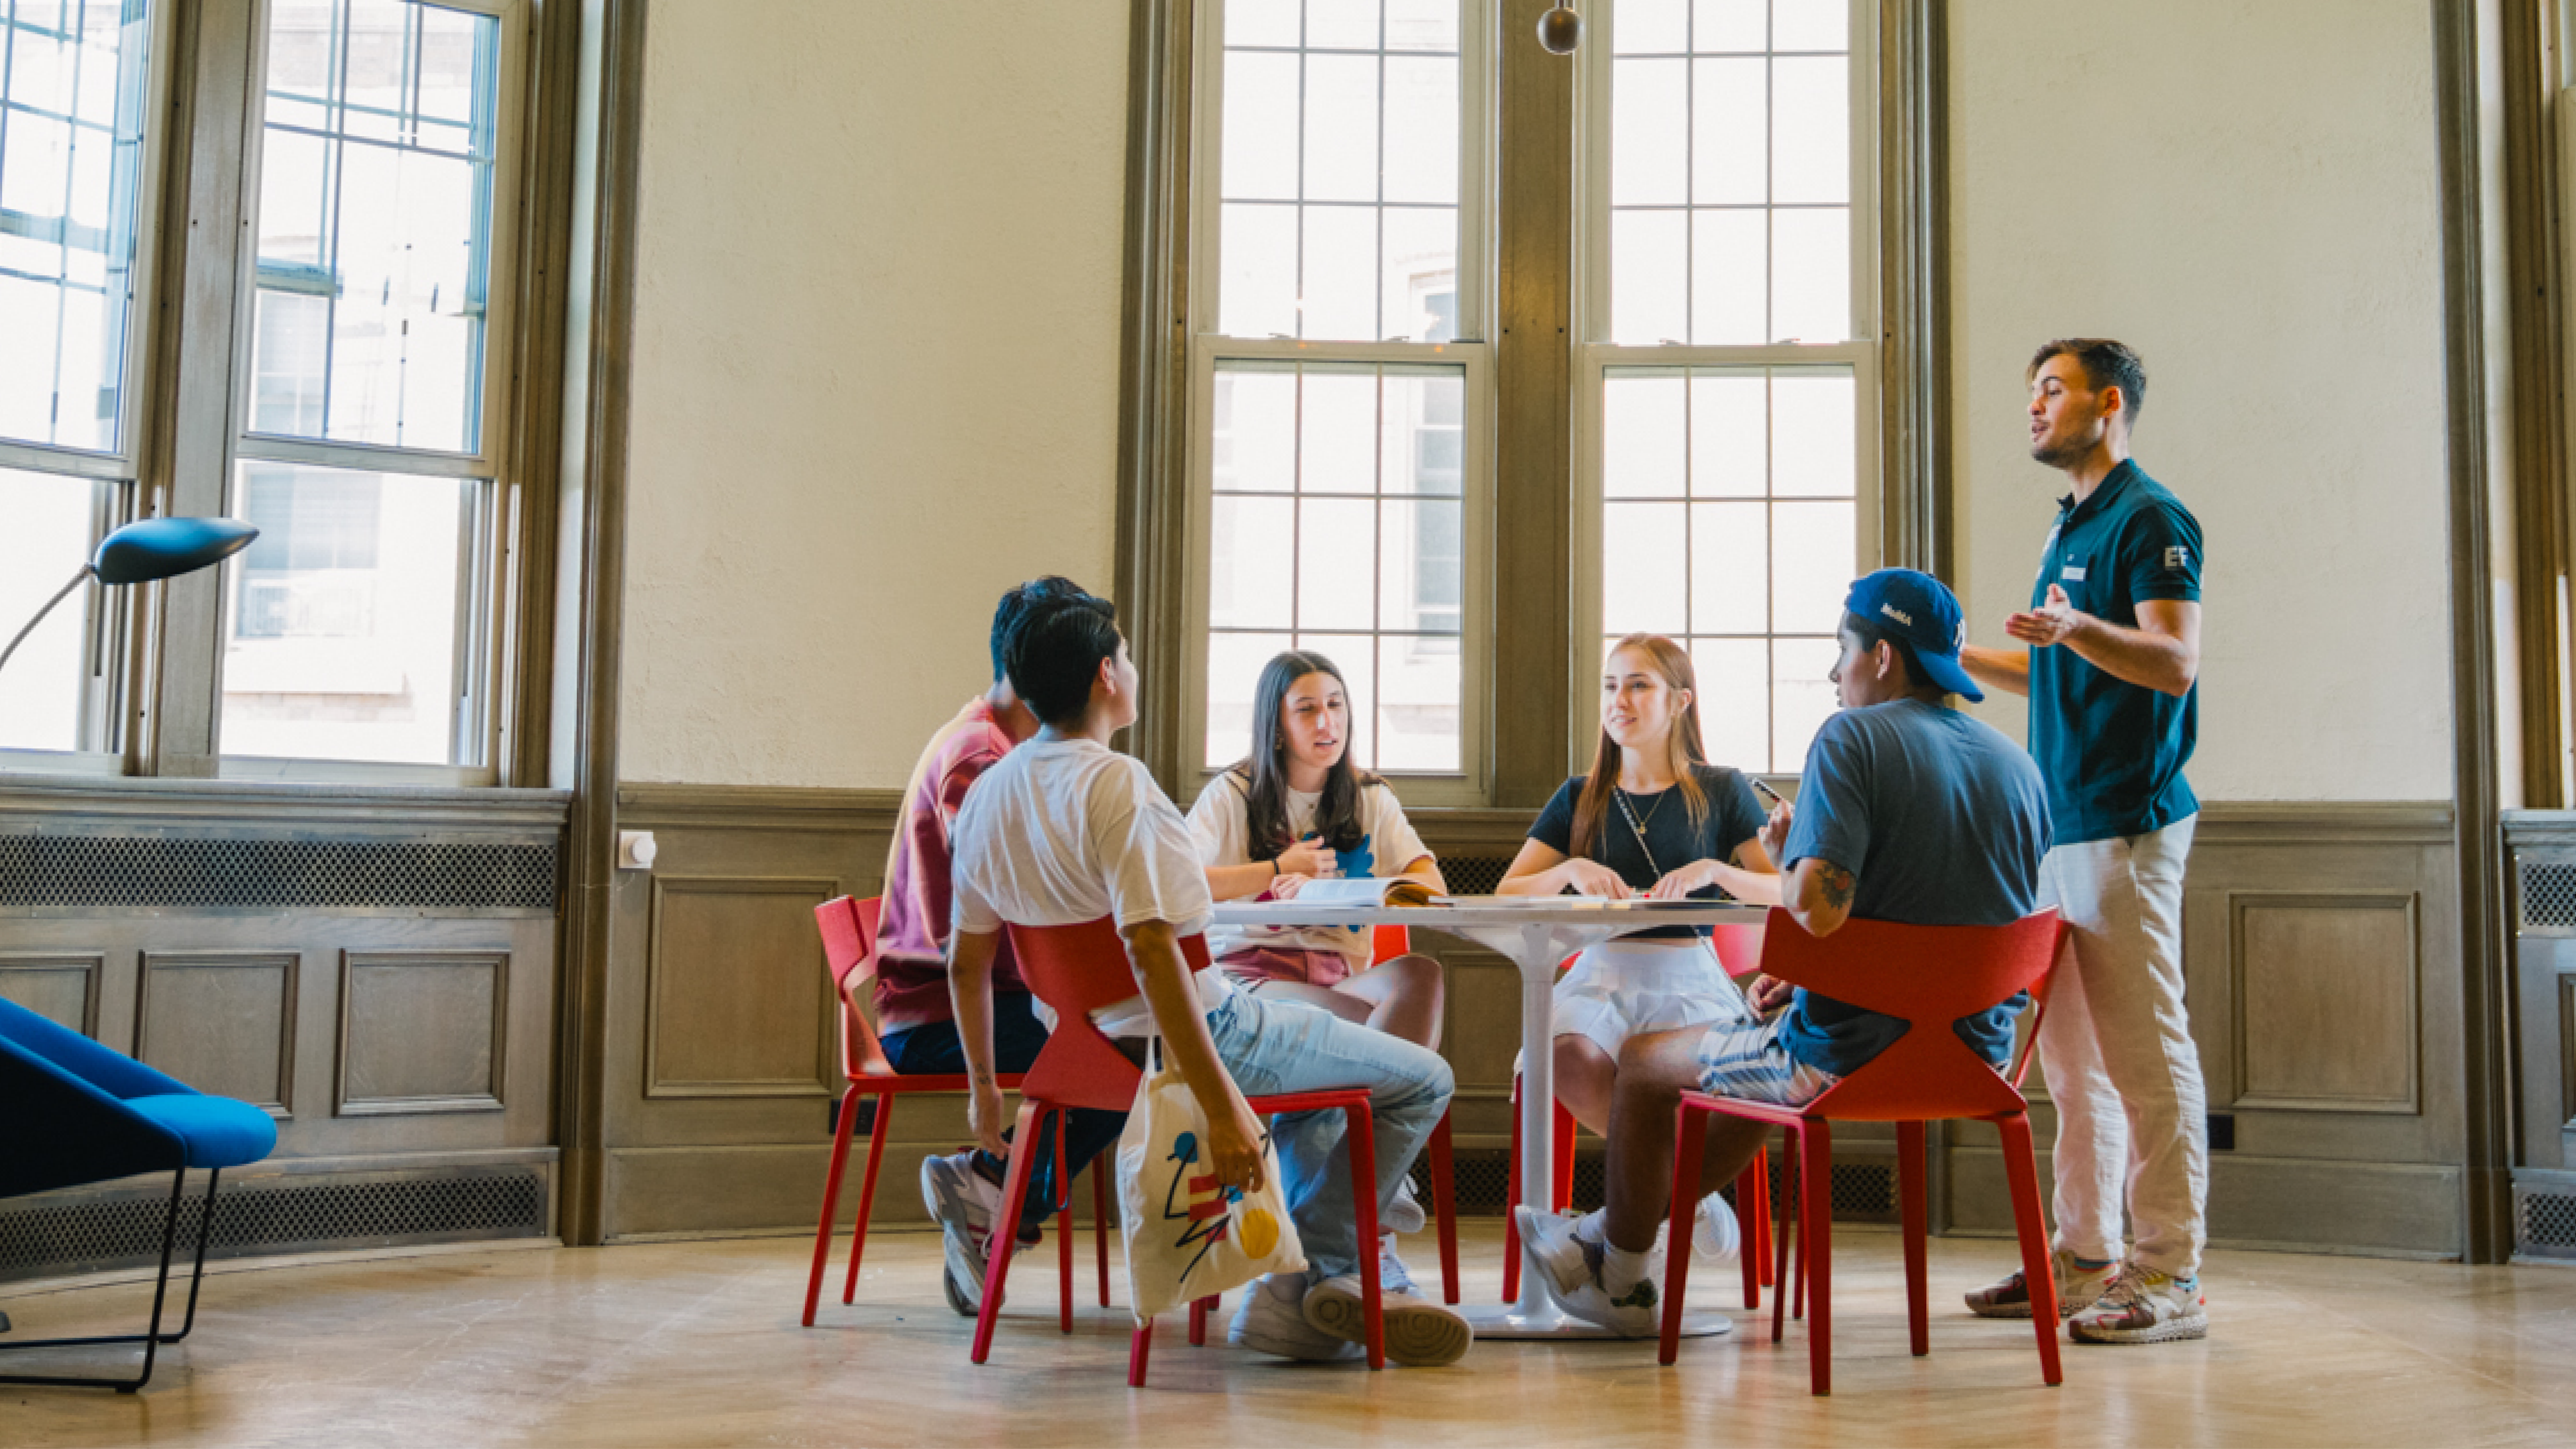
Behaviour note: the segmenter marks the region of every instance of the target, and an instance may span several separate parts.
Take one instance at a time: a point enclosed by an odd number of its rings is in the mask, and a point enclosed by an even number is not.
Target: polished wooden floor
[[[1651,1343],[1479,1344],[1461,1366],[1440,1371],[1285,1365],[1223,1347],[1189,1350],[1175,1320],[1162,1325],[1150,1388],[1124,1387],[1124,1312],[1084,1309],[1069,1340],[1054,1330],[1051,1273],[1019,1282],[990,1366],[967,1364],[970,1324],[949,1314],[937,1292],[937,1238],[917,1233],[877,1236],[855,1306],[829,1304],[812,1331],[799,1329],[804,1245],[777,1239],[462,1254],[229,1272],[210,1278],[198,1329],[141,1396],[0,1387],[0,1446],[118,1445],[1048,1445],[1621,1444],[2565,1445],[2576,1442],[2576,1271],[2220,1252],[2209,1266],[2215,1334],[2200,1344],[2068,1349],[2064,1386],[2043,1388],[2027,1330],[1941,1306],[2007,1265],[2007,1243],[1935,1241],[1933,1355],[1906,1354],[1897,1241],[1887,1232],[1838,1233],[1836,1394],[1810,1399],[1800,1330],[1776,1347],[1749,1323],[1730,1337],[1689,1342],[1676,1368],[1658,1368]],[[19,1337],[115,1330],[143,1313],[149,1292],[131,1285],[7,1297]],[[1499,1284],[1497,1228],[1469,1225],[1469,1299],[1491,1301]]]

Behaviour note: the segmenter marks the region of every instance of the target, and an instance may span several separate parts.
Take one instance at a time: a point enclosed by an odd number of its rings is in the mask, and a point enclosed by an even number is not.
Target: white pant
[[[2181,946],[2182,891],[2196,815],[2149,834],[2060,846],[2048,852],[2041,869],[2041,903],[2056,906],[2072,928],[2070,959],[2061,959],[2036,1048],[2059,1124],[2053,1162],[2055,1246],[2093,1261],[2121,1259],[2123,1197],[2136,1234],[2134,1262],[2179,1277],[2196,1276],[2204,1243],[2208,1170],[2205,1088],[2186,1013]]]
[[[1696,1025],[1750,1021],[1751,1010],[1706,941],[1612,941],[1589,946],[1554,987],[1552,1006],[1553,1036],[1583,1035],[1613,1059],[1629,1036]]]

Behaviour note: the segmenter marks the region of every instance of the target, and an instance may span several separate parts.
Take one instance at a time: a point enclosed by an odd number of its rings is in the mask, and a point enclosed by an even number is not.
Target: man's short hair
[[[1928,687],[1929,678],[1909,643],[1870,619],[1845,610],[1839,628],[1855,642],[1857,653],[1872,653],[1881,642],[1889,643],[1905,671],[1908,688],[1917,690]]]
[[[1006,642],[1006,673],[1016,693],[1042,723],[1065,726],[1078,720],[1089,705],[1092,684],[1103,661],[1113,658],[1121,644],[1113,603],[1079,591],[1074,597],[1049,599],[1032,607]]]
[[[999,680],[1007,676],[1006,655],[1009,639],[1036,605],[1054,600],[1085,596],[1087,592],[1068,578],[1049,575],[1019,584],[1002,594],[993,616],[990,634],[990,650],[993,678]]]
[[[2133,428],[2141,410],[2147,386],[2147,375],[2142,359],[2133,349],[2118,341],[2106,338],[2059,338],[2044,343],[2033,356],[2026,372],[2026,381],[2034,377],[2051,357],[2071,356],[2083,370],[2089,387],[2096,392],[2115,385],[2122,392],[2124,422]]]

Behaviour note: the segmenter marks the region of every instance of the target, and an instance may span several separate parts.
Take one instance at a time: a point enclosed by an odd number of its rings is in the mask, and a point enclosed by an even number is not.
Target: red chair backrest
[[[1371,965],[1379,964],[1410,953],[1409,927],[1400,925],[1378,925],[1373,929]]]
[[[2022,1110],[2024,1103],[2014,1086],[1957,1036],[1952,1022],[2002,1004],[2021,991],[2043,988],[2058,955],[2061,925],[2053,909],[1998,927],[1934,927],[1853,918],[1828,938],[1813,937],[1776,907],[1769,917],[1761,963],[1765,974],[1851,1006],[1908,1021],[1912,1026],[1899,1041],[1812,1102],[1806,1109],[1818,1116],[1850,1120],[1917,1120],[1985,1116]]]
[[[857,1001],[876,973],[876,940],[882,911],[882,898],[855,899],[844,895],[816,906],[815,913],[842,1018],[842,1063],[845,1077],[895,1074],[874,1028]]]
[[[1710,946],[1729,976],[1741,978],[1761,969],[1766,919],[1763,923],[1721,923],[1712,927]]]
[[[1005,924],[1021,973],[1034,994],[1056,1013],[1058,1020],[1038,1058],[1023,1080],[1023,1094],[1063,1105],[1125,1112],[1132,1105],[1140,1072],[1091,1022],[1090,1012],[1141,994],[1125,942],[1107,917],[1073,925],[1038,927]],[[1193,935],[1179,940],[1184,958],[1193,973],[1207,969],[1210,959],[1203,936]]]

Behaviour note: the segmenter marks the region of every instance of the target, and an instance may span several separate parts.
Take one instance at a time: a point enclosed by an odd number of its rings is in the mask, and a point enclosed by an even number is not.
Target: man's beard
[[[2081,436],[2053,444],[2045,440],[2032,444],[2031,455],[2034,460],[2048,467],[2062,470],[2079,461],[2091,451],[2098,439],[2097,435]]]

